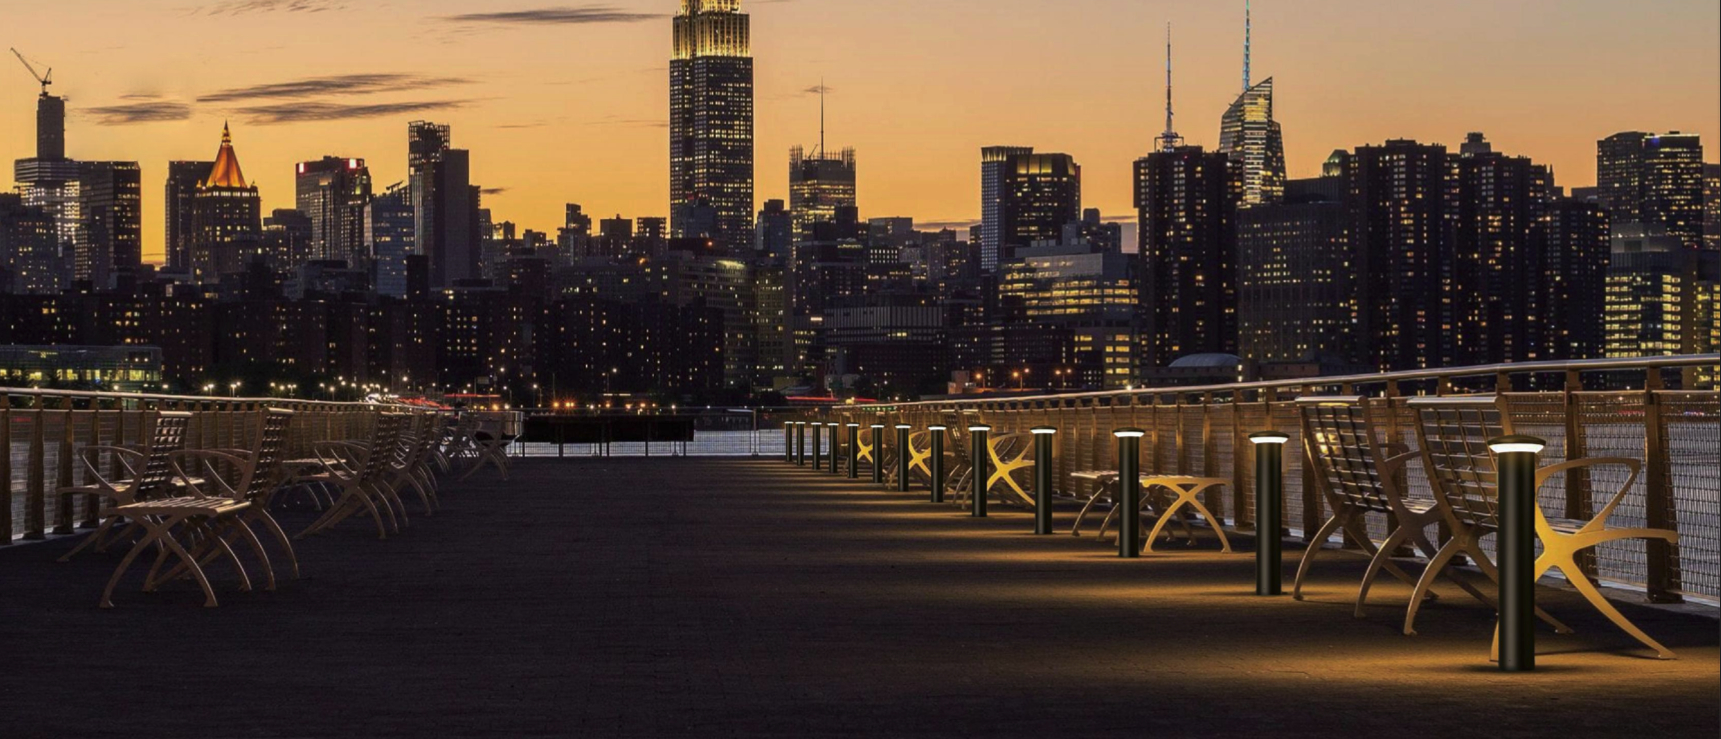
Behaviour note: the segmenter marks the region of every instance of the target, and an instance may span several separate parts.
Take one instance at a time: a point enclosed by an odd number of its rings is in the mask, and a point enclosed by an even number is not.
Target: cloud
[[[508,192],[509,188],[503,187],[490,187],[481,189],[481,195],[491,196],[492,195],[499,195]]]
[[[249,13],[284,12],[303,12],[312,13],[344,9],[347,3],[338,0],[230,0],[205,7],[201,9],[208,15],[237,15]]]
[[[94,117],[98,124],[104,126],[117,126],[158,122],[188,120],[191,115],[191,106],[180,102],[158,99],[151,96],[128,96],[124,99],[140,99],[142,101],[111,106],[89,108],[83,112]]]
[[[812,95],[827,94],[835,91],[835,89],[821,83],[804,89],[801,93],[808,95]]]
[[[666,14],[633,12],[607,5],[591,5],[583,7],[562,6],[520,10],[471,13],[440,17],[444,21],[459,24],[561,25],[616,23],[633,23],[667,18]]]
[[[236,112],[252,125],[271,125],[295,123],[364,119],[412,113],[460,108],[466,106],[466,101],[452,100],[436,100],[348,105],[335,103],[311,101],[252,106],[239,108]]]
[[[961,230],[967,229],[980,224],[979,220],[944,220],[942,221],[916,221],[915,227],[920,230],[940,230],[944,229]]]
[[[262,99],[302,98],[323,95],[362,95],[421,90],[471,83],[471,79],[386,73],[371,73],[320,77],[226,89],[200,96],[197,101],[201,103],[220,103]]]

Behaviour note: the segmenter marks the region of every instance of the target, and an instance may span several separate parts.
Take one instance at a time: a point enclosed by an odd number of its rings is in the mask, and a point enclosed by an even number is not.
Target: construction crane
[[[10,48],[11,51],[27,69],[34,79],[39,82],[42,88],[41,93],[44,97],[48,95],[48,89],[52,82],[52,68],[48,68],[45,73],[38,73],[33,65],[19,52],[14,48]]]

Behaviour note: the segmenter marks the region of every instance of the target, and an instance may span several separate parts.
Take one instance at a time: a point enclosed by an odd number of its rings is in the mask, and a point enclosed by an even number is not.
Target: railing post
[[[1645,453],[1644,506],[1646,527],[1653,529],[1678,530],[1664,418],[1660,403],[1663,386],[1661,369],[1650,368],[1646,377],[1643,408],[1645,437]],[[1664,540],[1651,538],[1646,541],[1646,594],[1651,603],[1678,603],[1684,600],[1679,594],[1680,578],[1676,546]]]
[[[821,422],[814,422],[810,424],[812,429],[813,469],[815,472],[821,470],[823,466],[823,432],[824,424]]]
[[[971,461],[971,516],[978,518],[987,517],[987,494],[989,487],[990,468],[988,435],[991,429],[989,425],[977,424],[969,426]]]
[[[910,488],[909,480],[910,466],[909,439],[911,426],[907,424],[899,424],[895,426],[896,432],[897,456],[897,483],[896,488],[898,492],[908,492]]]
[[[860,424],[851,422],[846,425],[849,432],[848,445],[847,478],[852,479],[858,479],[859,449],[859,442]]]
[[[797,450],[795,463],[799,466],[805,466],[806,456],[806,422],[802,421],[796,421],[796,444]]]
[[[943,425],[933,425],[929,427],[930,445],[930,503],[945,503],[945,488],[946,484],[945,473],[944,446],[944,437],[947,427]]]
[[[1139,558],[1142,548],[1142,537],[1140,515],[1140,444],[1146,432],[1136,427],[1113,431],[1118,443],[1119,531],[1119,556],[1123,558]]]
[[[1536,546],[1535,523],[1537,457],[1545,446],[1545,441],[1533,436],[1507,436],[1491,440],[1488,445],[1498,459],[1498,487],[1500,526],[1497,538],[1497,562],[1499,570],[1499,603],[1500,607],[1498,643],[1500,670],[1508,672],[1527,672],[1535,669],[1535,574]]]
[[[1053,526],[1052,504],[1054,472],[1053,465],[1053,446],[1057,429],[1047,426],[1031,429],[1035,443],[1035,535],[1051,535]]]
[[[884,479],[883,468],[884,438],[884,425],[875,423],[870,425],[871,438],[873,442],[873,446],[871,462],[872,472],[872,483],[877,484],[882,484]]]
[[[1257,575],[1256,594],[1260,596],[1277,596],[1282,594],[1282,541],[1280,537],[1283,502],[1282,453],[1290,437],[1278,432],[1260,432],[1248,435],[1249,441],[1253,443],[1256,459],[1255,482],[1255,514]]]

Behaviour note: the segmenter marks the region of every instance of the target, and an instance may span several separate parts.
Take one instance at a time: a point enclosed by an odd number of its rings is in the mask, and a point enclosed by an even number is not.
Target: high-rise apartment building
[[[689,236],[694,204],[710,206],[716,227],[711,237],[721,248],[740,249],[751,243],[754,187],[753,61],[750,55],[749,17],[740,11],[740,0],[682,0],[680,11],[673,20],[673,51],[670,67],[670,185],[671,237]]]
[[[1674,132],[1665,134],[1622,132],[1598,141],[1598,193],[1616,228],[1636,222],[1678,238],[1688,248],[1699,248],[1703,239],[1704,201],[1702,144],[1699,135]]]
[[[246,181],[232,143],[230,130],[224,124],[221,145],[211,170],[199,185],[192,201],[192,251],[189,265],[195,282],[207,284],[219,282],[221,276],[239,272],[259,249],[262,228],[259,189]]]
[[[814,223],[834,221],[837,208],[856,207],[857,201],[855,151],[850,147],[833,154],[820,149],[807,156],[800,146],[791,147],[789,167],[790,208],[795,239],[804,239],[810,235]]]
[[[792,215],[783,200],[767,200],[757,217],[755,231],[754,250],[757,257],[779,265],[786,264],[792,251],[795,233]]]
[[[340,260],[355,268],[364,267],[369,256],[365,238],[365,208],[372,195],[371,177],[363,159],[332,157],[298,163],[296,167],[296,208],[311,219],[313,228],[312,243],[313,258],[320,260]]]
[[[192,205],[198,186],[214,167],[214,161],[190,161],[177,160],[169,162],[164,198],[165,214],[165,268],[182,273],[188,270],[193,242]]]
[[[1444,322],[1452,289],[1446,280],[1448,152],[1445,146],[1421,144],[1411,140],[1389,140],[1383,145],[1362,146],[1342,161],[1347,188],[1346,236],[1356,260],[1354,269],[1359,285],[1358,339],[1370,355],[1360,358],[1384,371],[1433,368],[1443,364],[1448,333]]]
[[[54,222],[51,216],[41,208],[26,206],[20,194],[0,192],[0,293],[47,294],[57,291],[59,282],[51,278],[57,274],[59,251]]]
[[[445,152],[451,148],[451,129],[450,125],[421,121],[415,121],[408,124],[408,188],[413,206],[415,243],[413,254],[429,255],[435,234],[434,226],[438,194],[437,181],[437,166],[442,162]]]
[[[80,220],[74,251],[74,279],[87,282],[100,291],[114,288],[122,276],[135,275],[141,266],[142,231],[141,218],[141,170],[137,162],[78,162]]]
[[[482,243],[487,230],[479,222],[480,189],[472,184],[470,152],[451,148],[451,130],[449,125],[418,121],[408,125],[408,190],[414,213],[414,255],[423,255],[428,263],[430,287],[445,288],[460,280],[479,278]]]
[[[371,198],[364,210],[364,243],[372,264],[372,278],[376,293],[401,299],[407,296],[407,257],[411,255],[415,244],[414,221],[410,188],[403,183],[397,183],[388,187],[384,193]]]
[[[1358,304],[1355,263],[1345,236],[1345,208],[1341,198],[1306,197],[1242,210],[1238,214],[1238,293],[1239,357],[1257,362],[1292,362],[1325,356],[1336,357],[1349,364],[1358,364],[1363,353],[1356,334]]]
[[[1535,303],[1530,314],[1535,318],[1525,327],[1529,334],[1528,358],[1536,360],[1574,360],[1602,358],[1606,340],[1603,312],[1597,308],[1605,305],[1610,258],[1610,225],[1607,213],[1599,204],[1571,199],[1559,199],[1548,204],[1532,230],[1531,244],[1538,274],[1533,278]],[[1531,285],[1516,285],[1512,290],[1522,290]]]
[[[1481,133],[1471,133],[1451,163],[1450,241],[1446,249],[1450,285],[1445,332],[1450,350],[1443,363],[1449,366],[1468,366],[1531,360],[1534,352],[1527,342],[1541,317],[1536,315],[1535,296],[1543,272],[1530,236],[1547,208],[1553,186],[1552,171],[1526,157],[1513,157],[1494,151]]]
[[[81,227],[80,171],[77,163],[65,157],[65,103],[63,98],[48,94],[45,86],[37,101],[37,148],[35,157],[15,161],[15,175],[24,208],[36,209],[46,216],[53,225],[53,258],[38,254],[16,264],[15,280],[32,292],[51,293],[61,290],[72,276],[72,264]]]
[[[1208,353],[1235,353],[1237,345],[1235,226],[1234,215],[1242,187],[1227,155],[1193,146],[1173,146],[1138,160],[1135,165],[1135,204],[1138,210],[1141,269],[1141,300],[1145,314],[1141,366],[1145,369],[1163,367],[1186,355]]]
[[[1064,225],[1081,220],[1081,168],[1070,155],[1054,153],[1035,154],[1031,147],[1002,146],[983,148],[981,168],[981,271],[987,274],[994,274],[1002,263],[1009,260],[1014,249],[1029,247],[1037,241],[1060,238]]]
[[[1715,251],[1721,251],[1721,164],[1708,163],[1703,165],[1704,221],[1704,241],[1706,248]]]

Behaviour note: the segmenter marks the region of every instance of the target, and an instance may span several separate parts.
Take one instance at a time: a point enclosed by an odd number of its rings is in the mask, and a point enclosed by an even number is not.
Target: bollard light
[[[928,427],[930,439],[930,503],[945,503],[944,444],[944,437],[948,427],[942,425],[933,425]]]
[[[829,436],[828,472],[833,475],[838,473],[838,466],[840,442],[840,432],[841,424],[833,421],[826,424]]]
[[[1538,456],[1546,445],[1545,440],[1532,436],[1514,435],[1493,439],[1487,444],[1497,459],[1499,529],[1497,536],[1497,564],[1499,571],[1499,668],[1506,672],[1527,672],[1535,669],[1535,533],[1536,477]]]
[[[1140,488],[1139,465],[1140,443],[1146,432],[1140,429],[1128,428],[1115,431],[1114,434],[1118,441],[1119,504],[1119,556],[1123,558],[1138,558],[1142,549],[1140,514]]]
[[[909,452],[909,440],[911,425],[903,424],[895,425],[897,450],[897,480],[896,491],[901,492],[908,492],[910,488],[909,481],[910,459],[912,455]]]
[[[796,443],[797,447],[796,460],[796,464],[800,466],[805,466],[806,450],[806,422],[799,420],[796,424]]]
[[[971,516],[978,518],[987,517],[987,492],[989,487],[990,467],[988,452],[988,436],[991,429],[990,425],[979,424],[969,426],[971,454]]]
[[[1254,445],[1256,457],[1255,486],[1255,509],[1257,577],[1257,596],[1278,596],[1282,594],[1282,541],[1281,537],[1283,501],[1282,456],[1284,447],[1290,440],[1288,435],[1278,432],[1258,432],[1247,437]]]
[[[872,424],[870,427],[873,444],[872,460],[872,482],[876,484],[882,484],[884,477],[882,463],[884,448],[883,431],[885,427],[881,424]]]
[[[859,436],[860,423],[847,423],[849,434],[847,473],[848,479],[858,479],[858,460]]]
[[[823,461],[822,438],[824,424],[821,422],[814,422],[811,424],[812,429],[813,467],[814,472],[819,471],[822,467]]]
[[[1051,535],[1053,525],[1052,504],[1054,471],[1053,466],[1053,442],[1058,429],[1050,427],[1036,427],[1031,430],[1035,443],[1035,535]]]

